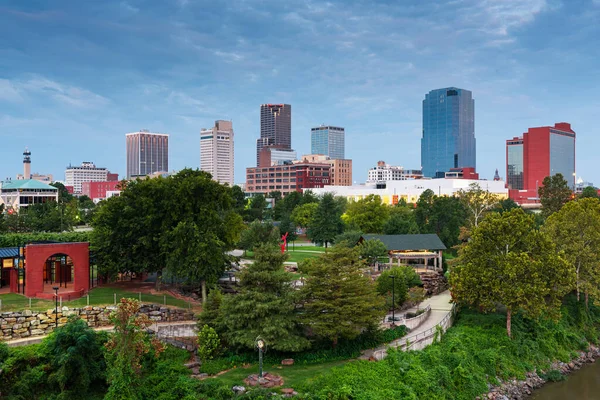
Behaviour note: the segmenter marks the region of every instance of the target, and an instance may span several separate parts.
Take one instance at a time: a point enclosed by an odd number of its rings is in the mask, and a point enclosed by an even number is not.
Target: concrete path
[[[9,347],[15,347],[28,345],[41,343],[43,339],[49,335],[44,335],[42,336],[36,336],[24,338],[9,340],[5,342]],[[153,323],[148,329],[155,330],[158,325],[158,330],[162,330],[166,327],[172,326],[191,325],[196,325],[196,321],[176,321],[172,322],[165,322]],[[109,331],[113,330],[114,326],[104,326],[102,327],[98,327],[92,328],[96,331]]]
[[[449,291],[446,291],[431,297],[422,302],[419,306],[420,310],[430,305],[431,309],[429,316],[416,328],[411,331],[405,336],[390,343],[382,345],[374,349],[363,351],[359,359],[368,359],[376,353],[376,352],[387,349],[389,347],[397,347],[400,345],[405,343],[405,338],[408,336],[412,336],[426,331],[434,327],[441,322],[452,309],[451,296]],[[408,310],[403,312],[404,313],[412,310]]]

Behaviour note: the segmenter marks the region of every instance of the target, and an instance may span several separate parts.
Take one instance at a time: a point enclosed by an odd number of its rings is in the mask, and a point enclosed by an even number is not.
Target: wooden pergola
[[[397,235],[372,235],[364,235],[360,238],[359,242],[366,240],[378,239],[385,245],[388,252],[389,262],[390,267],[394,265],[394,259],[398,265],[411,260],[422,260],[426,269],[429,264],[429,260],[433,260],[433,266],[434,270],[442,270],[442,252],[446,247],[436,234],[419,234]]]

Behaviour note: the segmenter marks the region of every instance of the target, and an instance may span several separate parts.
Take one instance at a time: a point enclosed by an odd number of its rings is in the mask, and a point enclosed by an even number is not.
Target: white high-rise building
[[[127,179],[146,176],[158,172],[169,172],[169,154],[168,149],[169,134],[153,133],[144,129],[136,132],[126,134],[127,177]]]
[[[200,133],[200,148],[201,156],[200,169],[207,172],[211,173],[213,179],[223,184],[226,183],[233,187],[234,177],[234,133],[231,121],[217,120],[214,127],[210,129],[203,128]]]
[[[376,167],[369,169],[367,183],[371,183],[406,180],[413,179],[419,179],[423,178],[422,170],[412,170],[404,169],[404,167],[398,166],[392,166],[387,164],[383,161],[379,161]]]
[[[109,171],[105,168],[97,168],[93,162],[84,162],[79,166],[68,166],[65,172],[65,186],[72,186],[74,194],[82,194],[82,182],[102,182],[107,181]]]

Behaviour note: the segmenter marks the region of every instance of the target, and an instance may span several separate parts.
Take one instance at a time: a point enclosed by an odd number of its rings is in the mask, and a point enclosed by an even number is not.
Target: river
[[[579,370],[568,375],[567,379],[564,381],[545,384],[542,388],[538,389],[534,393],[529,399],[534,400],[600,400],[600,362],[596,362],[591,364],[587,364]]]

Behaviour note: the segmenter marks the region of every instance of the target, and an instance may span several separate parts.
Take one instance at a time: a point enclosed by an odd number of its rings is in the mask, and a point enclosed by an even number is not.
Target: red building
[[[105,199],[107,195],[107,191],[115,191],[119,190],[120,181],[108,181],[104,182],[82,182],[82,194],[89,196],[92,200],[101,199]]]
[[[466,167],[464,168],[451,168],[450,171],[445,173],[445,179],[466,179],[479,180],[479,174],[474,170],[476,168]]]
[[[247,168],[246,185],[245,192],[250,193],[258,193],[267,194],[272,191],[278,191],[285,195],[295,191],[300,192],[304,189],[309,188],[321,188],[331,184],[331,165],[323,163],[298,162],[267,167],[257,167]]]
[[[64,186],[67,191],[69,194],[73,194],[74,192],[74,187],[70,185],[66,185]]]
[[[563,122],[550,126],[531,128],[520,137],[515,137],[506,141],[507,179],[507,186],[509,190],[509,197],[519,204],[538,202],[538,189],[546,177],[561,173],[571,187],[575,188],[575,143],[576,135],[569,123]]]
[[[114,173],[108,172],[107,177],[107,181],[111,182],[120,180],[118,178],[118,173]]]

